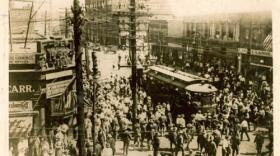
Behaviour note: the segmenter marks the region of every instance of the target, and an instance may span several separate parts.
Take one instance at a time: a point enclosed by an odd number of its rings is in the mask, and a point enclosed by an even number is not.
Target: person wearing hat
[[[112,152],[113,156],[115,155],[116,149],[115,144],[116,146],[116,142],[115,138],[113,138],[111,134],[108,134],[107,139],[108,137],[107,142],[110,146],[110,147],[112,150]]]
[[[139,148],[140,145],[141,131],[140,125],[137,123],[135,125],[135,132],[134,143],[133,147],[134,145],[134,151],[135,149],[135,145]]]
[[[125,130],[124,131],[122,135],[123,145],[123,155],[126,156],[128,155],[128,151],[131,138],[131,137],[128,130],[127,129]]]
[[[176,142],[175,147],[176,145],[175,152],[175,156],[177,156],[179,151],[180,151],[182,152],[182,156],[184,156],[184,135],[181,133],[179,133],[176,138]]]
[[[256,145],[257,156],[261,156],[262,154],[262,149],[264,141],[264,139],[263,135],[260,130],[257,130],[257,132],[254,142]]]
[[[216,156],[217,151],[217,147],[218,147],[214,141],[214,137],[212,136],[210,136],[209,139],[208,152],[207,151],[208,155],[209,156]]]
[[[233,132],[232,136],[231,137],[231,144],[232,152],[232,156],[236,156],[235,155],[237,156],[239,153],[240,139],[239,134],[237,132]]]
[[[154,135],[152,144],[153,146],[153,156],[157,156],[158,155],[158,151],[160,146],[160,140],[158,136],[158,133],[154,133],[156,134]]]
[[[231,152],[230,144],[229,137],[230,136],[225,136],[225,138],[222,142],[222,156],[229,156]]]
[[[247,120],[243,119],[243,120],[240,125],[241,127],[241,142],[243,139],[243,134],[245,133],[248,139],[249,142],[250,140],[250,138],[248,134],[248,128],[249,130],[248,125],[249,127]]]
[[[169,140],[170,144],[170,148],[173,154],[173,152],[174,152],[172,147],[173,143],[176,148],[176,143],[177,131],[176,127],[172,124],[170,124],[170,129],[168,133],[168,136],[167,136]]]

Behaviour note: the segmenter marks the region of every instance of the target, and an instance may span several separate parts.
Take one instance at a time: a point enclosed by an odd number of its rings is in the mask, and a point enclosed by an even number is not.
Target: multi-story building
[[[129,10],[130,4],[129,0],[98,0],[92,1],[89,0],[85,1],[86,9],[86,14],[90,21],[87,24],[87,31],[88,37],[91,41],[100,43],[104,45],[118,45],[127,46],[128,44],[130,24],[129,23]],[[144,40],[147,34],[147,26],[148,14],[149,8],[147,4],[148,0],[140,0],[136,2],[136,7],[137,39],[141,39]]]
[[[75,85],[75,67],[72,40],[45,40],[34,43],[28,43],[28,49],[24,49],[22,44],[15,46],[9,56],[9,132],[10,144],[15,150],[20,138],[27,139],[32,136],[44,136],[49,134],[49,131],[60,124],[64,123],[70,126],[72,130],[76,102]]]
[[[224,66],[235,66],[238,71],[248,76],[265,75],[270,82],[272,78],[272,25],[271,12],[254,12],[250,13],[241,13],[218,15],[187,17],[181,22],[177,22],[175,27],[173,21],[169,21],[168,28],[168,45],[160,56],[163,58],[163,63],[170,64],[174,63],[181,66],[187,62],[200,61],[206,63],[212,63]],[[158,53],[158,45],[155,45],[151,48]],[[177,34],[182,34],[181,36]]]

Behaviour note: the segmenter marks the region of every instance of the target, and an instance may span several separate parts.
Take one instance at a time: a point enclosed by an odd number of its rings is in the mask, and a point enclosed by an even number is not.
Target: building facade
[[[93,42],[99,43],[103,45],[109,45],[124,46],[124,47],[128,46],[129,32],[130,27],[129,26],[129,7],[130,3],[129,0],[88,0],[85,1],[87,18],[91,20],[87,24],[87,30],[88,38]],[[147,13],[149,9],[147,4],[147,0],[136,1],[137,33],[137,38],[144,40],[146,36],[147,28],[147,21],[148,17]]]
[[[272,83],[272,21],[271,12],[254,12],[250,13],[242,13],[206,16],[190,17],[186,17],[181,23],[177,23],[175,27],[179,27],[171,30],[170,26],[174,27],[172,23],[168,24],[168,38],[167,36],[168,43],[167,50],[160,56],[163,58],[162,63],[170,65],[183,66],[187,63],[195,62],[199,62],[216,64],[220,66],[231,66],[235,67],[237,71],[246,75],[252,79],[256,76],[262,76]],[[158,45],[153,45],[152,50],[158,53],[157,47]],[[177,36],[174,34],[182,34],[182,36]]]
[[[73,130],[74,124],[76,102],[75,83],[75,67],[73,51],[73,44],[72,40],[46,40],[35,43],[27,43],[34,48],[23,50],[23,48],[16,49],[15,47],[9,55],[9,132],[10,144],[15,150],[20,139],[30,139],[31,137],[51,135],[53,128],[58,126],[63,123],[69,125],[70,130]]]

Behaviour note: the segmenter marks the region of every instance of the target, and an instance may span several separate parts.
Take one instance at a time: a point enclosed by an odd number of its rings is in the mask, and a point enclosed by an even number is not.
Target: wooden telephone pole
[[[82,17],[82,9],[79,4],[79,0],[74,0],[72,8],[71,8],[73,13],[73,17],[71,20],[73,24],[74,36],[74,45],[75,55],[76,69],[75,67],[76,73],[76,79],[77,99],[77,103],[78,113],[77,117],[78,121],[78,141],[79,155],[81,156],[85,156],[85,125],[84,120],[85,116],[84,111],[84,101],[83,84],[82,79],[83,81],[82,66],[82,60],[81,43],[82,27],[84,20]]]
[[[137,103],[136,96],[137,86],[136,81],[137,83],[136,66],[136,10],[135,0],[130,0],[130,29],[129,36],[130,34],[129,41],[130,39],[129,46],[130,51],[132,58],[132,68],[131,85],[132,94],[133,106],[133,110],[132,108],[133,114],[133,126],[135,126],[136,122],[137,107]]]

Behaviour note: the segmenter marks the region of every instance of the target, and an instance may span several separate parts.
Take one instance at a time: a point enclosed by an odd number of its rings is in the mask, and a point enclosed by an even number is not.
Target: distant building
[[[129,0],[100,0],[92,1],[86,0],[85,3],[87,16],[90,20],[87,24],[87,31],[88,37],[91,41],[99,43],[103,45],[109,45],[124,46],[124,47],[128,45],[129,25]],[[137,27],[137,40],[146,40],[147,32],[147,27],[149,7],[148,6],[148,0],[137,0],[136,3],[136,13],[137,21],[136,19]]]
[[[176,65],[181,66],[188,62],[199,61],[206,63],[215,63],[224,66],[234,66],[238,72],[242,73],[252,78],[257,75],[264,75],[268,80],[272,81],[272,17],[271,12],[252,12],[248,13],[239,13],[211,15],[206,16],[186,17],[182,21],[168,20],[168,34],[167,39],[168,43],[167,47],[160,44],[153,45],[152,52],[159,54],[158,58],[163,58],[163,63],[168,64],[175,62]]]
[[[17,34],[22,33],[27,31],[27,28],[30,15],[31,10],[32,2],[28,1],[27,2],[23,1],[10,1],[10,18],[11,30],[12,34]],[[29,28],[31,33],[34,32],[34,23],[30,23],[30,24]]]

